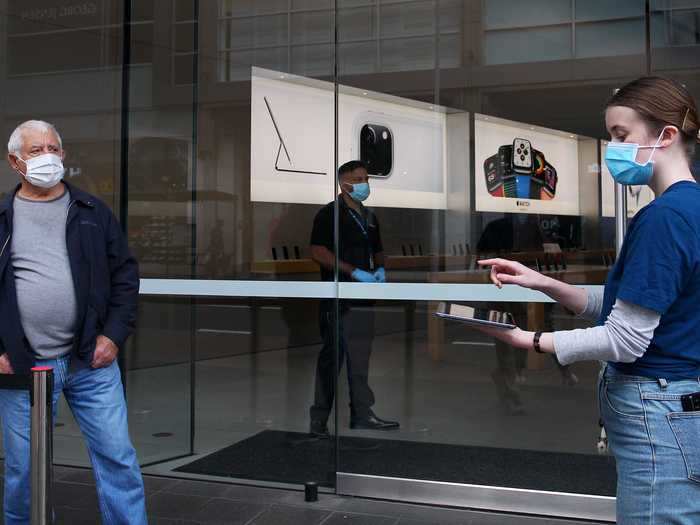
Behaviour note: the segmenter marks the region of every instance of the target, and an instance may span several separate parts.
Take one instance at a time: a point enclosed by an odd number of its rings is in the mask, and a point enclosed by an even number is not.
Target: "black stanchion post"
[[[314,502],[318,501],[318,484],[315,482],[306,482],[305,485],[305,502]]]

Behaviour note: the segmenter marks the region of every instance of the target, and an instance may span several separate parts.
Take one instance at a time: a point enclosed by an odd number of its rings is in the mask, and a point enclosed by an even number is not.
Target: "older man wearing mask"
[[[60,136],[52,125],[41,121],[26,121],[14,130],[8,142],[8,162],[20,179],[20,183],[0,204],[0,374],[26,374],[34,365],[51,366],[55,373],[53,403],[63,393],[86,439],[95,476],[102,520],[106,524],[146,524],[143,482],[135,452],[129,437],[125,399],[116,357],[134,328],[139,287],[138,268],[116,219],[106,205],[94,197],[62,181],[64,153]],[[28,391],[0,390],[0,413],[5,450],[4,511],[6,525],[29,524],[30,480],[30,410]]]

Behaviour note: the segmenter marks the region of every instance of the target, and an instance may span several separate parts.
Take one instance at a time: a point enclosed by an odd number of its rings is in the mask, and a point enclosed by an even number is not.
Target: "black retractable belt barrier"
[[[29,390],[31,385],[31,375],[5,374],[0,374],[0,390]]]

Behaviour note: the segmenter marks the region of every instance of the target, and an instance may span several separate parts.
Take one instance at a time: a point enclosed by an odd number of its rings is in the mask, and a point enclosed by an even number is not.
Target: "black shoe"
[[[330,436],[326,421],[316,419],[312,419],[310,424],[310,428],[309,433],[313,436],[321,438],[330,438]]]
[[[350,429],[360,429],[383,430],[393,430],[398,429],[400,425],[399,422],[383,420],[371,412],[368,416],[359,418],[360,417],[351,418],[350,425]]]

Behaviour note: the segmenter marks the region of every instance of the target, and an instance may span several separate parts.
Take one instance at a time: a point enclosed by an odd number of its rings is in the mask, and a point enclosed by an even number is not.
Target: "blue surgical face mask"
[[[654,146],[641,146],[635,143],[613,142],[607,144],[605,159],[606,164],[615,182],[624,185],[647,185],[653,176],[653,164],[652,158],[659,145],[665,128],[663,129]],[[653,150],[648,160],[642,164],[636,161],[637,154],[639,149],[651,149]]]
[[[352,184],[353,191],[349,193],[350,197],[359,202],[363,202],[369,197],[370,193],[370,188],[368,183],[358,183],[356,184]]]

